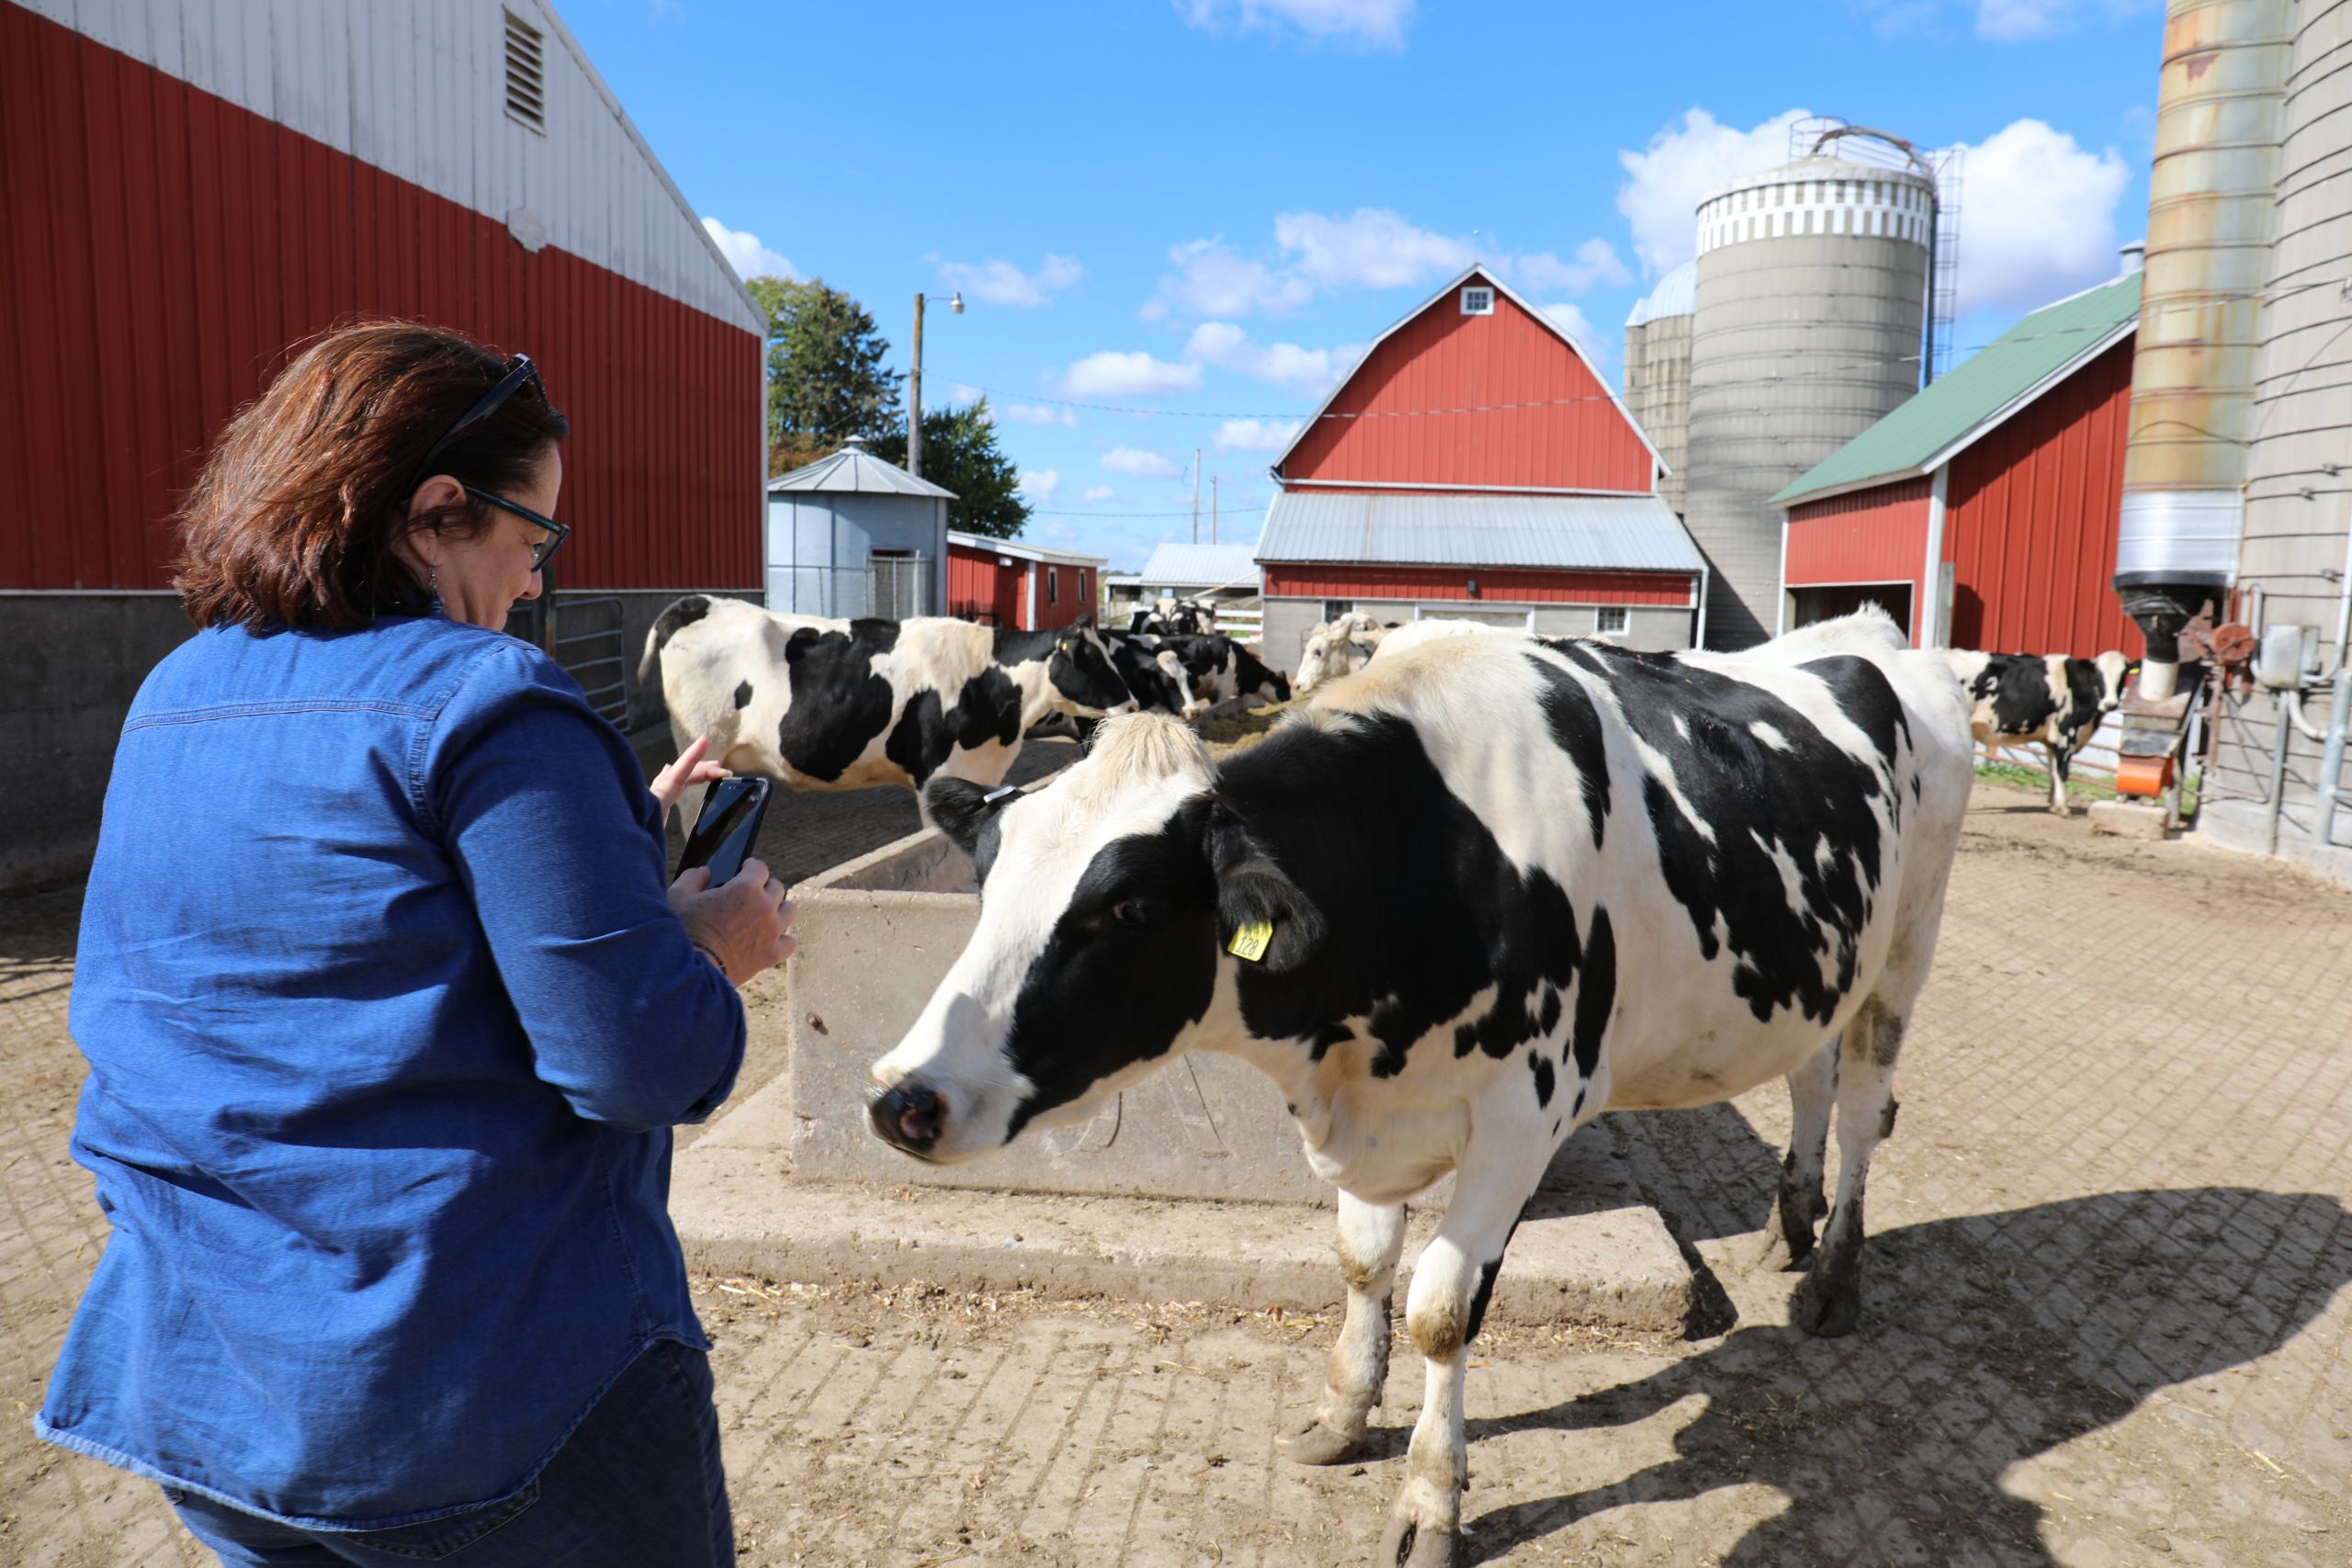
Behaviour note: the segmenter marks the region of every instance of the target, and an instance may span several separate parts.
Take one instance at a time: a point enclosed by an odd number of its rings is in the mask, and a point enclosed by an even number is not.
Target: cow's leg
[[[2061,745],[2054,744],[2045,747],[2050,764],[2051,792],[2051,812],[2063,817],[2071,816],[2067,795],[2067,784],[2070,769],[2071,753]]]
[[[1373,1204],[1340,1191],[1339,1198],[1337,1252],[1347,1289],[1345,1319],[1330,1352],[1326,1382],[1314,1420],[1301,1432],[1277,1440],[1283,1455],[1303,1464],[1329,1464],[1351,1458],[1361,1450],[1367,1433],[1370,1412],[1379,1402],[1389,1362],[1393,1283],[1405,1230],[1406,1210],[1403,1204]]]
[[[1838,1088],[1839,1041],[1833,1037],[1810,1061],[1786,1076],[1793,1114],[1790,1146],[1781,1172],[1774,1214],[1768,1229],[1762,1261],[1767,1265],[1803,1269],[1811,1260],[1815,1250],[1815,1224],[1826,1211],[1824,1185],[1825,1153],[1831,1112]]]
[[[1875,995],[1846,1027],[1838,1069],[1837,1120],[1841,1159],[1840,1179],[1819,1252],[1792,1300],[1792,1318],[1798,1326],[1816,1336],[1834,1337],[1851,1332],[1860,1318],[1865,1193],[1870,1161],[1877,1145],[1893,1132],[1897,1106],[1891,1090],[1908,1012],[1892,1010]]]
[[[1424,1400],[1408,1446],[1406,1481],[1395,1503],[1375,1560],[1380,1568],[1444,1568],[1452,1563],[1460,1526],[1461,1495],[1467,1479],[1464,1393],[1469,1348],[1480,1326],[1508,1242],[1555,1146],[1541,1126],[1520,1127],[1500,1117],[1505,1124],[1476,1139],[1457,1165],[1455,1192],[1437,1233],[1417,1260],[1408,1292],[1407,1328],[1426,1363]],[[1500,1145],[1517,1145],[1506,1156]]]

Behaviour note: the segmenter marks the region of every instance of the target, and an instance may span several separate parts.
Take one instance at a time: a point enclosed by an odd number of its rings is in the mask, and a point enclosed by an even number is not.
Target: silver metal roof
[[[1648,294],[1636,303],[1624,324],[1629,327],[1643,325],[1656,319],[1693,314],[1695,310],[1695,288],[1696,261],[1695,256],[1667,273]]]
[[[904,468],[877,458],[865,450],[862,441],[853,437],[839,452],[770,480],[766,488],[769,492],[898,494],[955,501],[956,493],[908,473]]]
[[[1439,492],[1342,492],[1292,489],[1280,494],[1270,512],[1258,549],[1258,560],[1682,571],[1702,570],[1702,559],[1677,515],[1657,495],[1589,497]]]
[[[1139,577],[1146,583],[1153,585],[1216,587],[1237,583],[1254,583],[1259,577],[1255,544],[1221,544],[1164,543],[1156,547]]]

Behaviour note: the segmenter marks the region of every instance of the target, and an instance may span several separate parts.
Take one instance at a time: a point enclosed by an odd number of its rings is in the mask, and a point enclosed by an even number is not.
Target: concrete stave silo
[[[1814,154],[1719,187],[1700,204],[1690,355],[1684,520],[1713,568],[1705,646],[1735,649],[1770,637],[1779,618],[1781,518],[1768,499],[1918,390],[1936,213],[1936,183],[1924,165],[1895,168]]]
[[[1650,439],[1668,470],[1659,482],[1659,492],[1677,513],[1684,512],[1689,439],[1690,339],[1693,319],[1696,263],[1694,258],[1668,272],[1629,313],[1625,330],[1625,401],[1627,409]]]

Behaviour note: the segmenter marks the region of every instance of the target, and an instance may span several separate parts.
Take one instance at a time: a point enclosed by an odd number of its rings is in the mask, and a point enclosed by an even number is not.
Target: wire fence
[[[896,620],[942,613],[933,600],[933,557],[910,556],[873,556],[865,566],[772,566],[769,570],[769,609],[780,613],[842,619],[874,616]]]

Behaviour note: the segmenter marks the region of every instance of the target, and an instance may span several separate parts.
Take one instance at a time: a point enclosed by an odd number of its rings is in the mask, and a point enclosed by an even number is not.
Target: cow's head
[[[1090,624],[1082,623],[1063,629],[1047,661],[1047,678],[1055,694],[1054,707],[1087,716],[1133,711],[1136,703],[1114,666],[1108,649]]]
[[[2112,710],[2120,705],[2124,683],[2135,663],[2120,651],[2109,650],[2100,653],[2093,661],[2099,671],[2100,686],[2099,712],[2104,713]]]
[[[1215,795],[1215,771],[1202,741],[1178,721],[1141,713],[1104,723],[1086,757],[1040,792],[989,791],[956,778],[935,778],[924,793],[929,814],[979,865],[984,889],[979,921],[969,942],[901,1043],[875,1065],[871,1122],[879,1137],[931,1161],[958,1161],[1002,1145],[1025,1127],[1080,1120],[1095,1100],[1144,1077],[1171,1055],[1240,1030],[1232,971],[1237,943],[1266,970],[1284,973],[1305,963],[1322,937],[1323,916]]]

